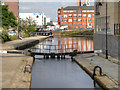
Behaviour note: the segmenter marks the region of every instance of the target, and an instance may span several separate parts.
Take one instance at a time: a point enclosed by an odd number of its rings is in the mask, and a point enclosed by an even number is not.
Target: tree
[[[16,17],[14,16],[13,12],[8,11],[8,6],[7,5],[3,5],[2,8],[2,26],[3,28],[7,28],[8,30],[9,26],[10,26],[15,28],[17,25]]]
[[[20,20],[19,18],[19,32],[24,32],[30,35],[31,32],[36,31],[37,23],[37,22],[30,17],[27,17],[27,18],[23,20],[24,19]]]

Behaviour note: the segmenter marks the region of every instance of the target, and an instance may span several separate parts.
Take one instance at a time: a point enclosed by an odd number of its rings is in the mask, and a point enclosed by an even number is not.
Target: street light
[[[107,0],[106,1],[106,59],[108,59],[108,53],[107,40]]]

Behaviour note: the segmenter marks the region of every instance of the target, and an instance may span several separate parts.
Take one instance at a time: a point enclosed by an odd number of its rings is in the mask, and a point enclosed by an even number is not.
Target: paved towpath
[[[118,75],[119,77],[118,73],[119,75],[119,69],[120,65],[112,62],[113,61],[110,61],[102,57],[98,56],[95,54],[81,54],[83,55],[78,55],[74,57],[76,61],[82,65],[84,67],[88,69],[88,71],[92,72],[93,74],[93,70],[95,66],[100,66],[102,68],[103,72],[103,74],[107,76],[114,84],[113,87],[117,87],[114,85],[118,85],[119,80]],[[106,85],[107,87],[107,84],[105,81]],[[104,81],[104,78],[103,79]]]
[[[42,40],[48,37],[49,36],[37,36],[33,37],[25,38],[22,40],[15,40],[4,43],[0,45],[1,48],[0,49],[5,50],[13,50],[17,48],[18,47],[23,46],[27,44],[31,43],[37,40],[41,41]]]
[[[2,84],[2,88],[30,88],[31,78],[31,74],[29,73],[25,73],[24,75],[24,70],[25,66],[29,64],[30,65],[32,66],[33,62],[33,57],[20,54],[0,54],[0,89]],[[31,43],[37,40],[37,41],[41,41],[40,42],[46,38],[48,37],[46,36],[37,36],[35,37],[26,38],[23,40],[16,40],[7,42],[0,45],[0,50],[15,50],[15,48]]]

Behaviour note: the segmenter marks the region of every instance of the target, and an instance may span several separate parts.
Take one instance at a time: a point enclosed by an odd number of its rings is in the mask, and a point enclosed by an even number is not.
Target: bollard
[[[72,63],[74,61],[73,56],[71,56]]]
[[[46,55],[46,59],[49,59],[49,55]]]
[[[28,72],[31,73],[31,69],[32,71],[31,66],[32,65],[26,65],[24,71],[24,73]],[[29,71],[28,69],[29,67]]]
[[[44,55],[44,60],[46,57],[44,53]]]
[[[61,55],[61,59],[64,59],[64,55]]]
[[[55,53],[51,53],[51,58],[55,58]]]
[[[65,55],[63,55],[64,60],[65,59]]]
[[[60,55],[57,55],[57,59],[60,59]]]

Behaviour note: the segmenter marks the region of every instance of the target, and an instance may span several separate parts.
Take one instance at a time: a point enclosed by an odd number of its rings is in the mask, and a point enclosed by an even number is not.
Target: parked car
[[[18,34],[14,31],[9,31],[8,34],[11,36],[16,35]]]

